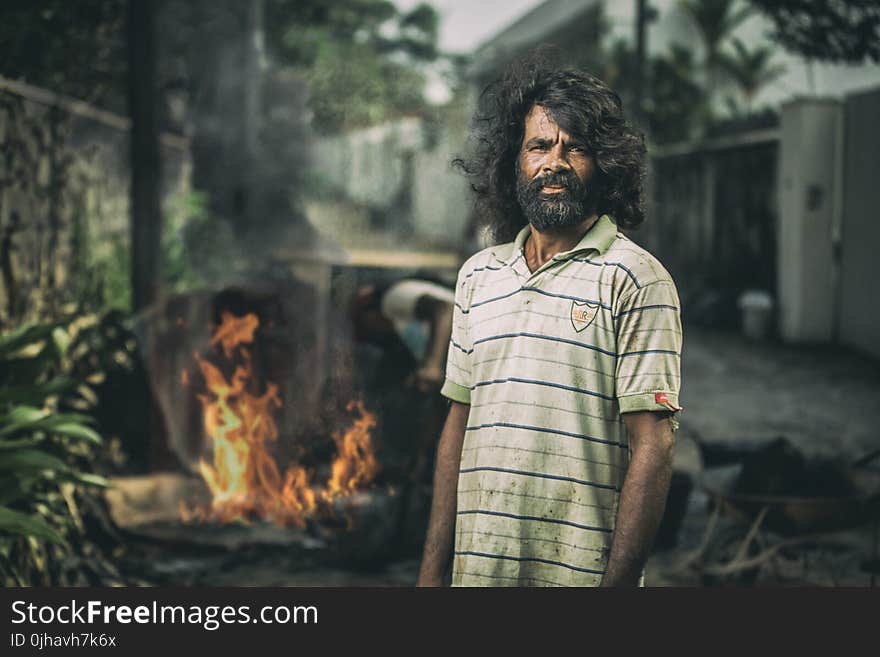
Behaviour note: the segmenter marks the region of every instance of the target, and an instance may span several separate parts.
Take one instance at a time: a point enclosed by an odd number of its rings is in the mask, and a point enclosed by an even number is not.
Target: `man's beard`
[[[517,199],[528,222],[540,232],[556,228],[570,227],[578,224],[595,212],[598,199],[598,191],[595,185],[585,186],[574,172],[552,173],[527,181],[517,165]],[[551,193],[542,192],[544,186],[561,186],[566,189]]]

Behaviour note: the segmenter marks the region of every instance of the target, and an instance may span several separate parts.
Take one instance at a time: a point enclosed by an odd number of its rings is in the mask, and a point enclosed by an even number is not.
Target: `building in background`
[[[316,140],[314,157],[318,178],[306,211],[312,225],[359,256],[357,251],[392,252],[400,248],[441,253],[445,262],[479,246],[479,242],[465,243],[465,232],[474,218],[467,184],[450,163],[465,147],[468,123],[480,91],[510,63],[541,44],[552,44],[563,61],[598,74],[620,92],[631,111],[642,97],[640,121],[649,136],[649,222],[631,236],[661,257],[678,281],[686,321],[732,329],[740,323],[739,299],[746,290],[765,290],[774,300],[773,325],[781,338],[796,342],[840,341],[880,357],[880,349],[871,336],[880,334],[880,318],[860,309],[864,302],[856,292],[868,266],[863,245],[870,244],[878,200],[867,180],[877,179],[880,151],[870,141],[873,129],[866,125],[880,82],[880,66],[824,64],[788,54],[769,40],[770,22],[754,10],[733,21],[715,43],[715,54],[709,57],[705,38],[691,12],[678,0],[656,0],[645,7],[642,76],[634,75],[638,2],[551,0],[539,4],[479,46],[469,61],[464,89],[443,120],[430,124],[418,117],[406,117],[354,132]],[[726,66],[735,72],[736,58],[757,60],[755,81],[723,74]],[[633,79],[643,79],[644,89],[633,89]],[[718,66],[710,69],[706,60],[714,57]]]

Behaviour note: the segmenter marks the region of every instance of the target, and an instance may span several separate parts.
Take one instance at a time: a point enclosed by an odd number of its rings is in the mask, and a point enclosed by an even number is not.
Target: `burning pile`
[[[310,472],[299,463],[291,463],[282,474],[270,450],[271,444],[277,442],[279,434],[273,412],[281,406],[277,385],[268,382],[261,394],[254,373],[250,350],[245,346],[252,343],[260,321],[254,313],[238,317],[224,310],[221,323],[212,337],[211,346],[222,350],[227,366],[234,365],[234,371],[228,379],[223,373],[221,367],[198,355],[194,355],[205,382],[207,392],[199,395],[203,410],[204,429],[213,446],[213,463],[200,461],[200,472],[213,497],[210,508],[194,509],[181,508],[182,519],[227,522],[260,518],[282,526],[304,527],[308,517],[331,513],[333,500],[349,495],[371,483],[379,469],[371,441],[371,431],[376,425],[375,416],[364,409],[360,401],[349,402],[348,410],[358,416],[347,431],[332,434],[337,450],[326,485],[318,488],[310,483]],[[189,380],[185,371],[182,376],[185,384]]]

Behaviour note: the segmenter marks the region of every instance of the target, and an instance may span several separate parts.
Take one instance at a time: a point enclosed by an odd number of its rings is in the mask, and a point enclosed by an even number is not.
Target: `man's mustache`
[[[562,187],[568,190],[576,190],[581,187],[580,182],[573,173],[550,173],[533,180],[530,186],[533,190],[537,191],[546,186],[555,187]]]

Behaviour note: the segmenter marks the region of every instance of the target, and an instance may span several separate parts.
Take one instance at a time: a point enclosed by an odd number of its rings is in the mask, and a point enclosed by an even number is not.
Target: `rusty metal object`
[[[807,571],[807,554],[832,555],[829,559],[833,566],[834,556],[840,549],[862,551],[864,546],[855,547],[850,535],[880,521],[880,474],[867,467],[876,455],[870,454],[849,464],[839,462],[809,461],[784,440],[776,440],[758,448],[751,444],[739,460],[726,445],[722,467],[704,469],[694,477],[696,487],[709,498],[712,510],[698,546],[679,561],[673,570],[700,574],[704,584],[714,585],[723,584],[750,585],[758,582],[762,572],[774,575],[803,561],[804,578]],[[872,574],[871,582],[877,581],[872,569],[874,555],[867,554],[861,570]],[[829,583],[836,584],[833,568]]]

